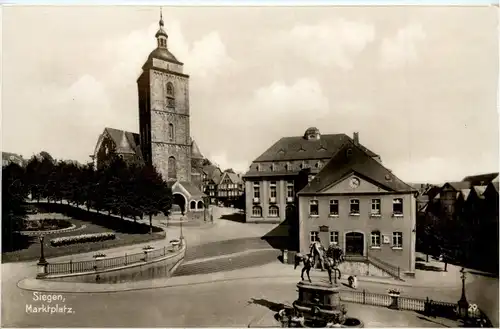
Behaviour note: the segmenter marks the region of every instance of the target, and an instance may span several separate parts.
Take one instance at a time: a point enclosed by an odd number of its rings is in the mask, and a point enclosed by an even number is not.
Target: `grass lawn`
[[[51,213],[63,214],[72,224],[76,225],[76,229],[70,231],[50,234],[45,235],[44,246],[44,253],[47,258],[100,250],[120,246],[142,243],[149,241],[161,239],[165,237],[165,233],[161,228],[153,227],[153,234],[149,234],[149,225],[142,223],[136,223],[113,216],[91,212],[64,204],[48,204],[44,203],[36,206],[39,210],[38,217],[44,217],[40,213],[47,212],[47,218],[51,218]],[[2,262],[37,260],[40,255],[40,243],[37,236],[27,236],[18,234],[12,238],[17,242],[15,247],[10,250],[2,249]],[[117,239],[99,242],[85,243],[54,247],[50,245],[50,240],[57,237],[70,236],[103,232],[115,232]],[[58,214],[58,219],[62,216]]]

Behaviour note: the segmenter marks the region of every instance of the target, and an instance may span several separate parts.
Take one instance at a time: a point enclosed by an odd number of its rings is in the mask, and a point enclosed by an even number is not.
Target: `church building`
[[[139,105],[139,134],[106,127],[98,140],[94,153],[92,156],[96,169],[105,164],[111,149],[127,161],[153,165],[171,187],[174,198],[174,204],[179,205],[172,210],[179,209],[183,212],[194,212],[204,210],[204,205],[202,187],[202,168],[204,159],[198,147],[190,136],[189,77],[183,70],[183,64],[168,50],[168,36],[164,28],[164,22],[160,16],[159,28],[155,36],[157,40],[157,47],[151,52],[142,68],[142,72],[137,81]]]

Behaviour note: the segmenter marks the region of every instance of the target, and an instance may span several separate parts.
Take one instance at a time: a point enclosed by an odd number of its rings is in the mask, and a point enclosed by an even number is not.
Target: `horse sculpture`
[[[310,270],[314,265],[314,260],[311,254],[304,255],[300,254],[296,254],[295,259],[295,264],[294,268],[295,270],[302,261],[304,265],[301,272],[301,279],[304,280],[304,273],[306,273],[308,278],[309,282],[311,282],[310,275]]]
[[[332,272],[334,272],[334,282],[337,283],[337,279],[341,279],[341,273],[337,266],[344,261],[343,250],[333,244],[325,251],[324,247],[317,243],[312,243],[310,246],[310,253],[306,255],[297,254],[295,258],[295,270],[301,261],[305,264],[302,270],[301,275],[302,280],[304,280],[303,274],[306,273],[310,282],[311,282],[309,274],[310,270],[315,264],[317,259],[320,263],[322,269],[326,269],[328,273],[330,283],[332,283]]]

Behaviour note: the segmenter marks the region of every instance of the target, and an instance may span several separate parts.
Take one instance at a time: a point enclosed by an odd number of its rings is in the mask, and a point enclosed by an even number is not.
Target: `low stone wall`
[[[369,276],[382,277],[387,278],[391,278],[392,276],[379,268],[369,263],[365,262],[344,262],[339,265],[339,269],[343,275],[350,275]]]
[[[96,283],[120,283],[134,281],[138,281],[171,276],[184,259],[187,246],[185,241],[183,247],[178,251],[161,258],[157,258],[153,260],[135,264],[98,271],[57,275],[48,275],[39,279],[56,281],[71,282]]]

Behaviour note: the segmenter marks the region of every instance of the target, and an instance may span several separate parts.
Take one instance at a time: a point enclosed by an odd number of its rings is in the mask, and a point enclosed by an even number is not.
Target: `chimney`
[[[353,140],[355,145],[358,145],[359,143],[359,132],[354,132],[353,135]]]

